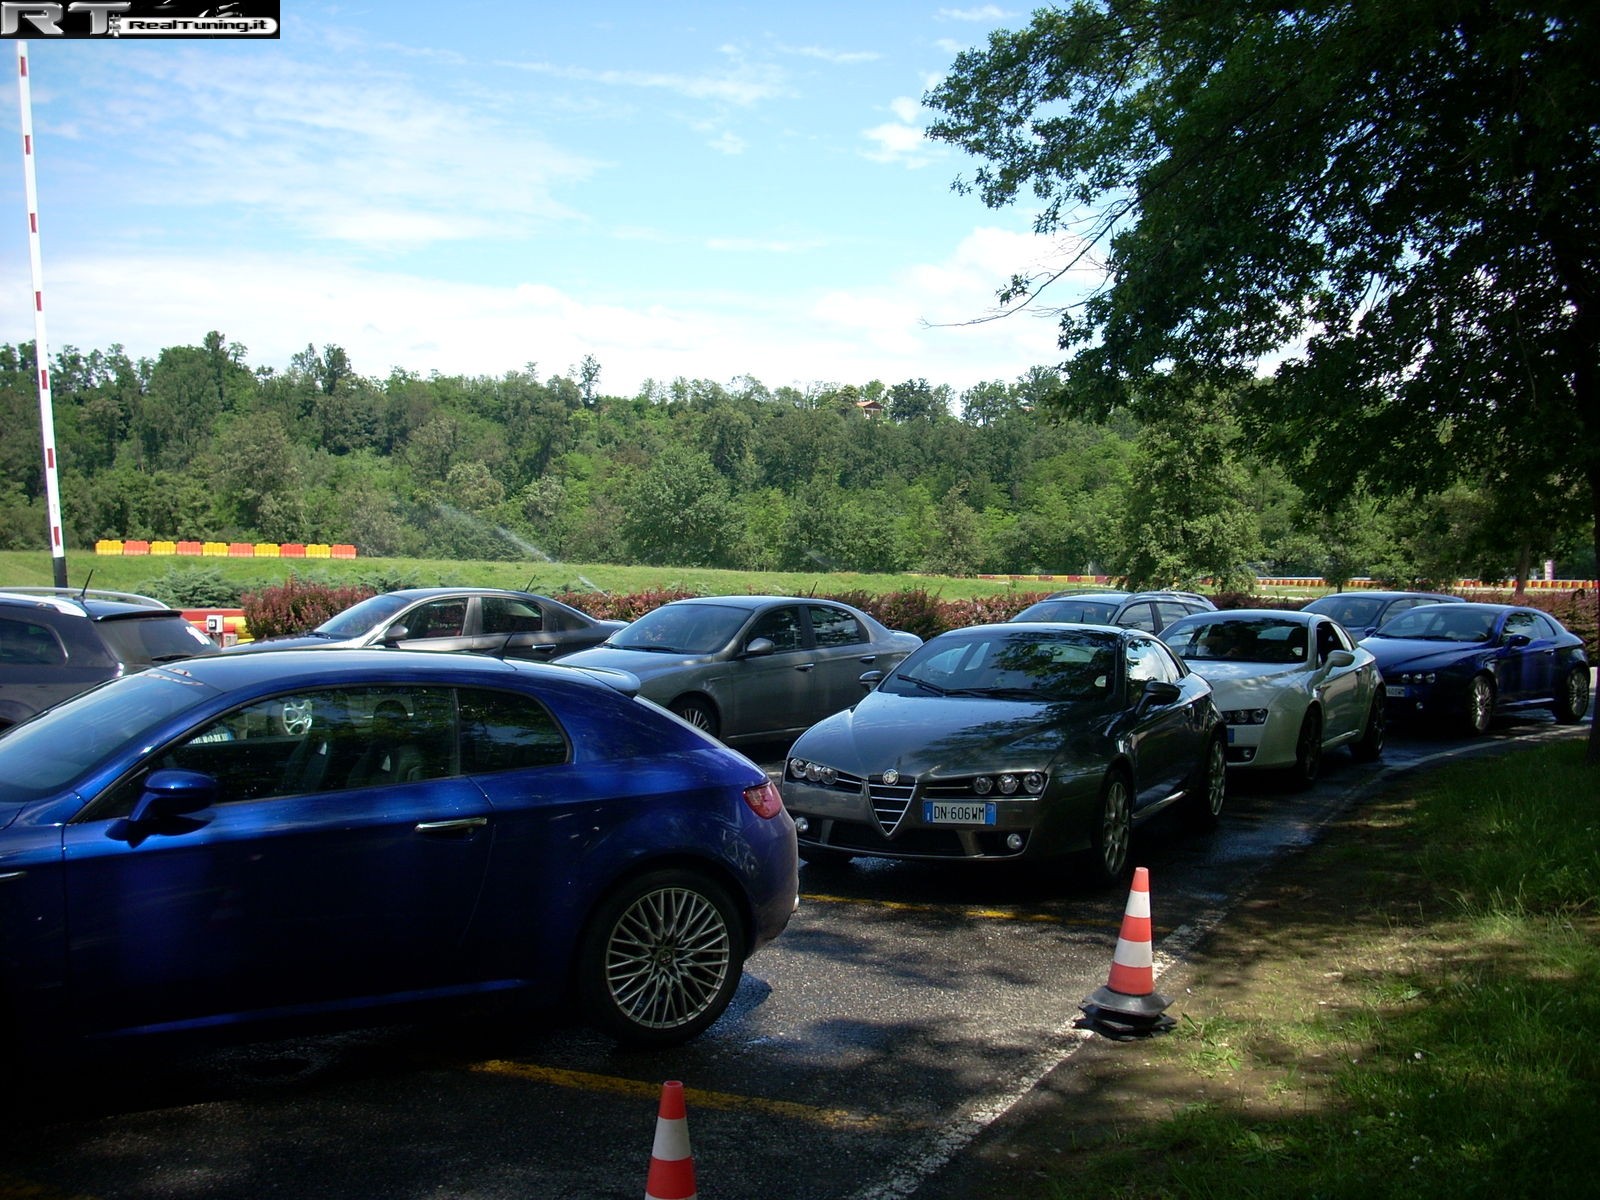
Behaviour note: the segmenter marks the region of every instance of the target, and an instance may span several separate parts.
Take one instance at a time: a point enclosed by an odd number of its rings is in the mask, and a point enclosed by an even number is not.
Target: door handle
[[[478,829],[487,825],[488,817],[474,817],[418,823],[415,827],[415,832],[426,835],[460,837],[470,837]]]
[[[813,670],[816,664],[814,663],[804,663],[802,664],[798,664],[794,669],[801,672],[807,672]]]

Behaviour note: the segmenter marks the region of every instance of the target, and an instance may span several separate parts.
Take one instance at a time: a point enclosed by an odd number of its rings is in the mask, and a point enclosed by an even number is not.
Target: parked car
[[[356,650],[202,657],[115,680],[0,734],[0,861],[4,861],[6,918],[0,927],[7,1028],[34,1043],[47,1034],[105,1041],[145,1033],[255,1028],[274,1017],[357,1020],[427,1002],[502,996],[544,1003],[574,994],[585,1018],[621,1041],[652,1047],[678,1043],[708,1028],[732,997],[746,957],[784,930],[798,896],[794,832],[775,785],[751,761],[632,695],[628,678],[472,655]],[[286,733],[276,715],[290,702],[305,719]]]
[[[1356,640],[1370,635],[1386,622],[1402,613],[1421,606],[1465,602],[1462,597],[1441,593],[1406,591],[1355,591],[1334,593],[1318,598],[1304,605],[1301,611],[1319,613],[1337,620]]]
[[[917,634],[889,629],[868,614],[839,602],[796,597],[723,596],[672,601],[638,618],[602,646],[567,657],[565,664],[623,670],[638,678],[642,694],[731,745],[792,737],[822,718],[859,701],[868,687],[922,643]]]
[[[857,856],[948,861],[1048,860],[1086,850],[1090,876],[1098,882],[1120,881],[1126,872],[1133,829],[1170,805],[1180,805],[1196,827],[1213,826],[1224,804],[1226,766],[1221,718],[1208,685],[1155,638],[1138,631],[1107,627],[1009,623],[963,628],[938,635],[910,655],[858,704],[811,727],[792,745],[781,789],[798,828],[801,857],[822,860]]]
[[[593,618],[581,611],[544,595],[499,589],[434,587],[401,589],[369,597],[335,615],[308,634],[272,638],[227,648],[230,654],[312,648],[390,647],[458,652],[469,651],[490,652],[509,657],[550,661],[599,644],[627,623]]]
[[[1170,625],[1161,636],[1189,667],[1209,680],[1227,726],[1228,765],[1239,770],[1285,770],[1296,787],[1307,787],[1317,778],[1325,752],[1346,745],[1359,761],[1375,761],[1381,754],[1385,737],[1384,685],[1372,654],[1354,644],[1346,630],[1329,616],[1301,611],[1233,610],[1189,617]]]
[[[44,709],[104,681],[158,664],[219,652],[217,646],[176,610],[150,597],[129,593],[82,589],[14,588],[0,592],[0,730],[25,720]]]
[[[1434,719],[1456,725],[1472,736],[1487,733],[1495,713],[1547,707],[1559,721],[1573,723],[1583,719],[1590,702],[1590,667],[1581,639],[1548,614],[1529,608],[1495,604],[1465,603],[1414,609],[1391,620],[1359,644],[1374,655],[1385,680],[1390,711],[1402,717]]]
[[[1095,592],[1058,591],[1023,610],[1010,620],[1018,622],[1060,622],[1117,625],[1157,633],[1173,621],[1195,612],[1215,611],[1215,605],[1203,596],[1189,592],[1162,590],[1142,592],[1111,591]]]

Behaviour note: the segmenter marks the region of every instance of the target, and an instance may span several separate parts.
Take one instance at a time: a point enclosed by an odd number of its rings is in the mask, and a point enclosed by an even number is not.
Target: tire
[[[1357,761],[1367,763],[1377,761],[1382,755],[1386,734],[1386,714],[1382,689],[1374,693],[1360,738],[1351,745],[1352,754]]]
[[[709,700],[701,696],[681,696],[670,705],[671,711],[689,723],[714,737],[720,736],[720,720],[716,709]]]
[[[1313,708],[1306,713],[1296,740],[1295,763],[1290,769],[1291,784],[1298,790],[1303,790],[1312,786],[1320,773],[1322,753],[1322,721],[1319,711]]]
[[[1184,802],[1184,822],[1192,829],[1206,831],[1216,827],[1225,802],[1227,766],[1225,742],[1223,736],[1216,736],[1209,742]]]
[[[1092,869],[1097,882],[1108,885],[1122,882],[1128,864],[1132,833],[1132,802],[1130,785],[1126,772],[1115,770],[1107,774],[1102,784],[1095,825],[1091,840]]]
[[[1559,722],[1570,724],[1580,721],[1588,711],[1590,700],[1590,690],[1589,669],[1584,664],[1570,670],[1550,709]]]
[[[641,1049],[679,1045],[699,1035],[719,1018],[732,998],[742,973],[743,928],[725,888],[691,869],[667,869],[640,876],[609,895],[592,916],[580,947],[577,971],[577,990],[584,1018],[624,1045]]]
[[[1486,675],[1475,675],[1468,684],[1464,718],[1465,732],[1470,736],[1477,737],[1485,735],[1490,729],[1494,709],[1495,691],[1493,682]]]

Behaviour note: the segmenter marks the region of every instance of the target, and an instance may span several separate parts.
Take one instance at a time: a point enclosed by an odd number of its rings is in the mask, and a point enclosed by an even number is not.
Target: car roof
[[[1379,600],[1387,600],[1418,597],[1444,602],[1464,602],[1462,597],[1441,593],[1421,591],[1394,590],[1354,589],[1349,591],[1329,593],[1307,603],[1307,608],[1314,604],[1330,602],[1352,598],[1369,598]]]
[[[0,590],[0,603],[49,608],[68,616],[85,616],[91,619],[126,616],[163,616],[182,613],[154,598],[138,594],[103,590],[18,587]]]
[[[280,680],[287,691],[299,687],[360,683],[365,676],[374,680],[481,677],[484,682],[529,674],[560,680],[595,676],[571,668],[477,654],[449,654],[388,648],[316,648],[279,650],[271,654],[203,656],[158,668],[223,690],[253,687],[268,679]]]
[[[1167,628],[1183,623],[1190,624],[1194,623],[1223,621],[1239,619],[1280,618],[1292,623],[1309,624],[1318,619],[1331,620],[1324,614],[1292,609],[1281,609],[1262,608],[1258,609],[1232,609],[1195,613],[1173,621]]]

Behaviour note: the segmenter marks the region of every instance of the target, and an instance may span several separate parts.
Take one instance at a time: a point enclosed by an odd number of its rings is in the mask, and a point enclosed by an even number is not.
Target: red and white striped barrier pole
[[[38,211],[27,43],[18,39],[17,48],[26,200],[27,204],[35,322],[35,356],[38,384],[46,486],[48,524],[55,587],[68,587],[53,424],[53,409],[48,370],[48,343],[46,339]]]

